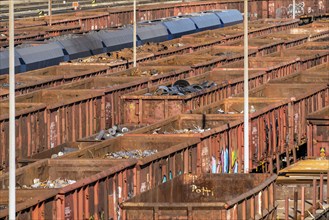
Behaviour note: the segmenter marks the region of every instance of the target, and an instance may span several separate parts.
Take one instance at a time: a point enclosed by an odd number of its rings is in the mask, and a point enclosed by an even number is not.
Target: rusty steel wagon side
[[[34,163],[16,170],[17,188],[16,193],[24,199],[18,200],[17,211],[17,218],[21,220],[30,219],[68,219],[111,218],[118,219],[121,214],[118,204],[136,194],[136,174],[135,170],[136,166],[136,160],[132,159],[125,161],[110,161],[93,159],[93,160],[74,159],[66,160],[45,159]],[[2,184],[1,195],[5,195],[8,191],[9,178],[8,174],[0,176]],[[0,219],[8,219],[8,209],[0,210]],[[27,197],[33,195],[34,198]]]
[[[307,147],[308,145],[307,155],[311,157],[318,157],[322,156],[327,157],[329,156],[329,107],[325,107],[325,108],[319,110],[308,115],[307,118]]]
[[[275,199],[275,187],[274,183],[277,175],[259,174],[237,174],[233,175],[225,174],[205,174],[203,175],[186,175],[175,178],[171,182],[165,183],[156,188],[136,196],[120,204],[124,212],[123,219],[186,219],[226,219],[230,220],[241,219],[275,219],[277,206]]]

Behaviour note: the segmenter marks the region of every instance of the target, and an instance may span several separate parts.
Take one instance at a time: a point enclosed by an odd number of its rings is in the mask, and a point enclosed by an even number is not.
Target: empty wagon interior
[[[139,66],[141,67],[136,67],[132,68],[122,71],[108,74],[107,77],[148,77],[152,76],[161,75],[168,73],[179,71],[181,69],[188,69],[188,67],[181,67],[183,68],[175,67],[176,68],[172,67],[168,66],[169,67],[163,66],[154,66],[150,67],[144,66]]]
[[[244,106],[244,102],[243,98],[239,98],[235,97],[236,98],[229,98],[198,109],[191,111],[193,113],[197,113],[216,114],[238,114],[243,115]],[[283,100],[277,99],[273,99],[253,98],[249,98],[249,106],[250,112],[257,111],[258,111],[277,102]]]
[[[285,98],[296,97],[304,94],[311,91],[315,88],[319,88],[319,84],[284,84],[274,83],[272,84],[268,84],[255,89],[250,90],[249,95],[250,93],[250,97],[259,97],[278,98]],[[238,95],[243,97],[243,94]]]
[[[82,75],[94,72],[102,71],[106,71],[106,68],[98,66],[72,66],[60,65],[56,65],[58,66],[53,66],[36,70],[31,71],[24,73],[23,72],[24,76],[72,76],[70,75],[75,76]]]
[[[162,66],[190,66],[192,65],[210,61],[215,59],[217,58],[210,55],[203,56],[191,55],[182,55],[180,56],[171,56],[167,58],[156,60],[158,61],[152,61],[145,63],[141,64],[147,66],[155,66],[153,65]]]
[[[90,78],[83,80],[63,85],[55,88],[56,89],[73,89],[71,90],[78,89],[109,89],[123,84],[127,84],[133,82],[137,80],[141,80],[141,78],[133,77],[126,78],[120,77],[113,77],[109,78],[105,77],[98,77],[94,78]]]

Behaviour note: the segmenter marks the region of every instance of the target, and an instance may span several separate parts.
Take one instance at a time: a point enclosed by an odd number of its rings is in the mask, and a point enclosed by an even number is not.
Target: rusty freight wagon
[[[248,40],[248,49],[255,50],[257,51],[257,56],[264,56],[273,53],[278,52],[282,50],[284,45],[284,41],[280,40],[266,39],[253,38]],[[236,47],[243,48],[244,43],[243,40],[238,40],[240,41],[235,41],[226,43],[223,45],[230,47]]]
[[[24,200],[20,199],[16,208],[16,212],[18,220],[33,219],[74,219],[108,218],[112,218],[116,219],[120,218],[119,203],[135,195],[136,191],[136,175],[135,170],[136,164],[136,160],[132,159],[125,161],[110,161],[95,159],[91,160],[79,159],[60,160],[52,159],[45,159],[16,170],[16,184],[17,188],[16,192],[18,196],[23,195]],[[5,195],[8,191],[9,178],[8,174],[0,176],[2,187],[0,191],[1,195]],[[8,219],[8,209],[0,210],[0,219]],[[26,198],[28,194],[34,198]]]
[[[27,134],[36,138],[32,142],[38,143],[37,146],[38,152],[48,149],[69,141],[74,141],[80,138],[91,135],[104,128],[105,126],[105,108],[104,93],[100,91],[93,91],[92,94],[88,91],[80,90],[73,90],[69,91],[65,90],[42,90],[16,97],[16,103],[25,103],[25,105],[36,103],[44,103],[47,107],[42,110],[45,114],[43,120],[45,121],[46,127],[38,127],[43,131],[36,136],[35,131],[25,127],[21,129],[22,134]],[[25,122],[27,124],[32,123],[36,120],[32,117],[28,117]],[[46,143],[39,141],[46,139]],[[29,154],[23,156],[31,156],[33,152]],[[8,103],[8,101],[3,101],[3,103]]]
[[[92,56],[85,58],[81,58],[60,63],[61,66],[66,68],[77,65],[78,66],[86,67],[91,66],[101,66],[107,68],[108,68],[108,72],[110,72],[121,71],[133,66],[133,57],[132,50],[127,49],[119,51],[108,53],[100,54]],[[147,60],[152,60],[155,54],[148,52],[141,51],[137,54],[137,58],[138,57],[136,61],[137,63],[144,62]]]
[[[232,81],[225,80],[221,76],[225,75],[225,70],[243,70],[243,61],[240,61],[225,65],[219,71],[193,78],[189,78],[183,83],[188,83],[187,88],[195,86],[199,86],[206,82],[214,86],[210,87],[206,87],[186,93],[182,94],[178,93],[172,93],[168,90],[176,88],[175,83],[168,89],[169,83],[159,87],[152,87],[122,96],[124,107],[124,119],[123,123],[143,123],[141,124],[153,123],[171,116],[204,106],[228,97],[228,96],[243,92],[243,78],[236,77],[236,80]],[[251,88],[255,87],[267,82],[271,79],[280,77],[295,71],[299,67],[297,59],[291,59],[292,61],[287,61],[277,57],[275,60],[268,58],[250,58],[249,61],[252,70],[265,70],[265,73],[258,73],[250,76]],[[227,79],[231,79],[232,75],[228,74]],[[285,64],[281,62],[286,61]]]
[[[267,36],[263,36],[258,39],[264,39],[272,41],[283,41],[283,48],[286,49],[300,45],[304,44],[308,41],[309,35],[305,34],[293,34],[288,32],[290,31],[285,31],[287,32],[280,32],[272,34]]]
[[[289,75],[296,72],[300,70],[300,62],[299,58],[290,57],[288,60],[288,58],[274,57],[252,57],[248,59],[248,63],[249,71],[252,70],[257,70],[261,71],[261,70],[266,72],[264,79],[266,82],[272,79],[274,79]],[[217,70],[243,70],[244,65],[243,60],[239,60],[241,61],[226,64],[221,66],[222,67],[217,68]]]
[[[293,25],[289,28],[297,27],[297,21],[275,20],[276,19],[271,20],[263,19],[264,20],[251,21],[248,25],[249,29],[248,31],[248,35],[250,38],[257,37],[270,34],[282,30],[284,25]],[[223,28],[219,30],[210,30],[188,35],[183,36],[182,38],[203,38],[212,39],[225,38],[226,41],[229,41],[229,38],[227,38],[225,31],[231,29],[233,29],[229,27],[227,28]],[[243,29],[243,25],[235,25],[234,28],[236,30],[236,34],[240,32],[242,35]]]
[[[243,162],[243,119],[243,99],[239,98],[229,98],[223,100],[196,110],[192,111],[192,115],[179,115],[137,130],[133,131],[125,136],[134,136],[134,134],[143,134],[147,137],[155,134],[170,138],[178,136],[186,137],[199,137],[201,140],[199,147],[201,158],[197,161],[199,172],[209,172],[210,164],[214,158],[217,164],[221,164],[219,172],[242,172]],[[268,171],[275,169],[272,162],[271,156],[275,159],[275,152],[285,153],[285,149],[283,148],[285,137],[288,131],[285,127],[287,127],[288,109],[288,104],[281,99],[272,99],[250,98],[251,111],[251,121],[253,128],[251,148],[250,161],[253,169],[256,169],[262,161],[265,161],[269,166],[270,162],[272,167],[264,167]],[[231,159],[225,162],[228,166],[225,170],[223,167],[223,154],[227,152]],[[276,124],[275,130],[269,130],[269,124]],[[236,161],[232,160],[235,156]],[[266,136],[268,141],[265,141]]]
[[[63,77],[63,81],[66,83],[68,82],[77,81],[82,79],[106,74],[108,72],[106,67],[96,66],[92,65],[86,66],[79,65],[73,66],[67,66],[55,65],[57,66],[48,67],[36,70],[30,71],[20,74],[20,76],[26,76],[33,77],[31,76],[42,77]]]
[[[289,98],[291,101],[291,106],[290,111],[292,111],[288,120],[290,125],[289,137],[287,137],[287,142],[290,148],[293,146],[299,146],[306,142],[306,116],[311,113],[329,105],[329,87],[325,84],[299,83],[290,84],[292,83],[271,83],[259,87],[250,91],[249,94],[250,97],[285,98]]]
[[[59,86],[54,88],[56,90],[68,90],[73,92],[77,90],[83,90],[92,94],[97,91],[104,93],[104,103],[101,104],[105,106],[100,110],[105,112],[96,112],[106,117],[102,119],[105,123],[105,127],[97,127],[100,129],[105,128],[109,128],[115,124],[121,123],[122,119],[123,109],[122,110],[121,96],[127,93],[133,92],[142,89],[147,88],[148,84],[148,79],[145,77],[95,77]],[[94,115],[93,117],[95,118],[100,116]],[[93,132],[100,131],[98,130],[93,130]]]
[[[45,88],[51,87],[62,84],[64,80],[64,75],[60,76],[27,76],[23,74],[16,74],[15,77],[15,95],[19,95],[27,93]],[[0,78],[0,100],[9,98],[9,75],[1,75]]]
[[[128,81],[129,77],[141,77],[139,78],[147,77],[149,82],[148,85],[150,86],[177,80],[187,78],[193,75],[193,72],[191,68],[187,66],[177,66],[173,67],[169,66],[138,66],[140,67],[136,67],[130,68],[126,70],[113,73],[111,73],[104,76],[109,77],[126,77]]]
[[[15,108],[16,114],[15,118],[16,132],[16,158],[28,157],[38,152],[42,151],[44,146],[47,146],[47,138],[44,132],[47,128],[46,113],[46,105],[39,103],[17,103]],[[0,103],[0,168],[0,172],[4,172],[8,171],[9,163],[9,103]]]
[[[229,63],[241,60],[243,60],[244,56],[243,53],[243,49],[242,47],[234,46],[224,46],[225,44],[224,45],[214,46],[213,46],[210,48],[198,51],[193,53],[194,55],[198,55],[200,56],[205,54],[226,59],[225,62],[225,63]],[[260,54],[259,53],[257,49],[251,49],[249,48],[248,52],[248,56],[251,57],[257,57],[255,56]]]
[[[190,54],[188,55],[177,55],[168,57],[153,61],[146,62],[141,64],[143,66],[190,66],[193,70],[193,75],[198,75],[206,72],[209,71],[214,68],[219,66],[226,61],[225,60],[224,58],[217,57],[209,55],[196,55]]]
[[[132,219],[156,219],[186,219],[190,220],[195,219],[225,219],[229,220],[244,219],[275,219],[277,206],[275,196],[275,187],[274,183],[277,175],[259,174],[237,174],[233,175],[227,174],[204,174],[202,175],[185,175],[175,178],[170,182],[164,183],[156,188],[136,196],[120,204],[121,207],[124,211],[123,219],[127,220]]]
[[[169,141],[166,137],[154,136],[146,137],[143,135],[133,137],[125,136],[107,140],[95,144],[82,150],[64,155],[60,159],[78,158],[83,159],[102,159],[106,161],[128,161],[132,158],[138,159],[137,176],[137,183],[133,186],[137,186],[137,193],[153,188],[163,182],[168,181],[174,177],[186,173],[197,174],[197,164],[196,162],[199,157],[197,149],[197,145],[200,140],[199,138],[181,137],[172,137]]]
[[[290,49],[289,50],[285,50],[277,53],[271,54],[270,53],[270,57],[278,57],[282,58],[286,57],[288,59],[292,57],[299,58],[300,62],[300,68],[301,70],[305,70],[321,64],[326,63],[329,61],[329,50],[310,50],[302,49],[298,50]]]
[[[308,115],[307,118],[307,147],[308,145],[307,155],[311,157],[329,157],[329,107],[325,107],[325,108],[319,110]]]

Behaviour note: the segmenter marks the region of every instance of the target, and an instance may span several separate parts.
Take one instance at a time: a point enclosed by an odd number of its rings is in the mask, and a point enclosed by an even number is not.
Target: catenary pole
[[[16,195],[15,188],[16,184],[15,175],[15,151],[16,147],[15,138],[15,67],[14,60],[15,62],[14,45],[14,0],[10,0],[9,3],[9,219],[12,220],[16,219],[15,215],[16,211]]]
[[[134,0],[133,11],[134,11],[133,14],[133,67],[136,67],[136,39],[137,41],[136,36],[136,28],[137,30],[136,25],[137,25],[136,22],[136,0]]]
[[[248,173],[249,171],[249,121],[248,112],[249,114],[248,92],[249,94],[248,83],[248,0],[244,0],[244,173]]]

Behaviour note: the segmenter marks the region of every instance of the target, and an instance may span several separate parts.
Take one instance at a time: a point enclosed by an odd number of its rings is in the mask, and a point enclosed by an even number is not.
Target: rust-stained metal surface
[[[183,136],[192,137],[200,137],[201,141],[198,145],[200,159],[197,161],[199,172],[206,172],[210,171],[213,156],[221,169],[215,172],[223,173],[234,170],[236,165],[236,172],[242,172],[243,156],[243,122],[242,117],[243,103],[243,99],[239,98],[230,98],[193,111],[191,115],[184,115],[176,116],[137,130],[133,131],[125,136],[134,136],[134,134],[145,134],[145,136],[154,136],[154,134],[169,137]],[[250,160],[252,168],[255,169],[260,165],[262,161],[269,163],[270,158],[267,157],[267,153],[280,151],[280,154],[285,152],[283,146],[285,142],[285,136],[289,131],[285,129],[288,125],[286,121],[279,121],[278,119],[288,117],[288,104],[282,100],[278,99],[267,99],[251,98],[250,103],[253,107],[255,112],[251,113],[251,122],[253,130],[252,136]],[[222,154],[226,151],[231,156],[236,155],[236,163],[232,160],[228,161],[228,170],[223,169],[223,161]],[[200,132],[196,133],[184,132],[177,134],[176,130],[195,129],[196,126]],[[276,124],[275,132],[269,130],[269,124]],[[262,137],[268,137],[269,142],[264,141]],[[281,134],[277,139],[277,134]]]
[[[326,107],[308,115],[307,118],[307,135],[308,139],[307,141],[308,147],[308,156],[313,157],[328,157],[329,155],[329,107]],[[329,82],[329,78],[328,81],[326,82]]]
[[[299,145],[306,142],[306,116],[311,113],[320,109],[328,105],[329,89],[326,84],[307,84],[303,83],[299,84],[286,84],[274,83],[270,84],[264,85],[250,91],[250,97],[285,98],[290,98],[293,111],[293,115],[289,117],[290,124],[295,124],[289,129],[293,129],[288,133],[290,133],[288,138],[289,146],[294,145]]]
[[[133,198],[126,201],[121,204],[125,214],[126,219],[162,219],[166,218],[189,219],[204,219],[204,217],[215,219],[248,219],[257,216],[261,219],[272,219],[276,216],[275,191],[274,183],[276,175],[271,176],[266,174],[239,174],[235,175],[221,174],[207,174],[205,175],[184,175],[174,179],[171,182],[165,183],[156,188],[138,195]]]
[[[265,39],[259,38],[253,38],[248,40],[248,49],[257,51],[257,56],[262,56],[281,51],[283,48],[284,50],[284,41],[278,39],[278,40],[269,39],[263,38]],[[225,46],[241,48],[242,49],[244,44],[243,40],[239,40],[237,41],[229,42],[224,44]]]
[[[51,76],[53,75],[45,76],[30,76],[22,74],[16,74],[15,77],[15,95],[19,95],[46,88],[51,87],[62,84],[64,80],[64,78],[63,80],[64,74],[61,76]],[[0,78],[0,100],[9,98],[9,75],[1,75]]]
[[[305,70],[313,67],[319,65],[326,63],[329,61],[329,50],[314,50],[298,49],[300,50],[289,49],[288,52],[283,51],[276,53],[270,55],[271,59],[273,57],[279,57],[289,59],[288,57],[294,57],[299,58],[301,70]]]
[[[137,192],[145,191],[158,185],[167,180],[184,173],[197,173],[196,162],[197,158],[198,158],[196,145],[199,141],[198,137],[193,138],[183,137],[172,137],[169,142],[166,137],[149,136],[148,138],[142,135],[131,137],[127,136],[121,137],[111,140],[107,140],[93,145],[80,151],[67,154],[61,157],[64,159],[74,158],[97,159],[103,159],[107,161],[127,161],[134,157],[134,154],[128,152],[133,150],[142,151],[155,151],[155,153],[146,157],[138,158],[138,164],[137,173],[138,177],[137,182]],[[127,152],[129,156],[122,158],[118,152]]]
[[[92,216],[105,216],[108,218],[118,218],[121,213],[117,204],[135,195],[135,181],[136,175],[135,170],[136,160],[132,159],[125,162],[120,161],[88,160],[79,159],[71,160],[42,160],[25,167],[16,170],[16,177],[20,187],[23,185],[30,185],[35,182],[34,178],[37,177],[40,181],[47,180],[54,178],[65,178],[77,181],[60,189],[50,189],[46,190],[34,189],[32,190],[36,196],[35,199],[24,201],[17,206],[18,219],[78,219],[89,218]],[[8,174],[0,176],[4,188],[8,188]],[[0,218],[5,220],[8,215],[8,209],[0,211]],[[25,190],[17,189],[17,195],[24,194]],[[0,189],[1,195],[6,195],[2,193]],[[4,189],[4,193],[8,191]]]
[[[81,90],[94,91],[92,92],[99,91],[103,93],[104,103],[101,104],[105,106],[100,110],[105,112],[101,114],[105,114],[105,118],[101,118],[102,122],[101,123],[105,123],[105,127],[99,127],[99,129],[106,128],[110,128],[112,125],[121,123],[123,115],[121,96],[125,94],[147,88],[148,84],[148,79],[145,77],[99,77],[93,78],[86,79],[52,88],[56,90],[60,89],[67,90],[74,92],[76,90]],[[95,114],[100,114],[99,112]],[[98,130],[93,130],[94,132]]]
[[[34,92],[16,97],[16,103],[31,103],[42,103],[47,105],[47,109],[43,109],[44,119],[46,127],[38,127],[42,132],[35,141],[38,143],[39,152],[69,141],[74,141],[78,139],[92,134],[105,127],[105,110],[104,93],[100,91],[93,91],[91,94],[89,91],[79,90],[73,90],[69,91],[63,90],[42,90],[40,91]],[[22,130],[23,135],[30,135],[27,129]],[[42,144],[37,140],[41,138],[46,139],[46,143],[42,142]],[[35,118],[29,118],[25,123],[31,123]],[[8,103],[8,101],[3,101],[4,103]],[[31,152],[28,156],[32,155],[32,152]]]
[[[26,157],[30,156],[34,154],[42,151],[47,144],[47,137],[45,131],[47,123],[46,110],[46,105],[39,103],[17,103],[15,108],[16,114],[15,120],[16,134],[16,158]],[[9,103],[0,103],[0,156],[1,172],[7,171],[9,164],[9,120]]]
[[[105,77],[125,77],[128,79],[131,77],[141,77],[139,78],[147,77],[149,81],[149,86],[156,85],[170,81],[173,81],[186,78],[193,75],[192,69],[188,66],[173,66],[175,67],[167,66],[138,66],[140,67],[130,68],[126,70],[116,72],[105,75]]]
[[[108,73],[107,69],[106,67],[90,65],[88,66],[78,65],[69,67],[60,65],[55,65],[57,66],[48,67],[19,74],[19,76],[30,77],[39,77],[47,79],[54,77],[62,78],[64,83],[75,81],[86,78],[98,76]]]
[[[124,123],[143,123],[141,124],[153,123],[167,118],[176,114],[181,113],[201,107],[215,102],[236,94],[243,92],[243,77],[236,77],[236,81],[228,81],[230,78],[229,73],[227,79],[224,84],[222,76],[226,75],[224,70],[243,70],[243,60],[222,66],[221,71],[212,72],[203,76],[194,78],[187,78],[187,81],[191,84],[198,82],[211,81],[215,81],[217,85],[212,88],[205,89],[182,96],[160,96],[152,93],[158,90],[157,86],[152,87],[122,96],[124,113]],[[249,61],[251,70],[265,71],[250,76],[251,88],[261,85],[272,79],[295,72],[298,67],[298,63],[296,59],[290,59],[293,61],[287,62],[286,59],[275,58],[250,58]],[[186,59],[182,60],[175,57],[173,59],[169,59],[164,60],[168,65],[173,63],[173,61],[182,62],[186,62]],[[164,85],[167,86],[172,83],[168,83]],[[286,63],[281,63],[285,61]]]

